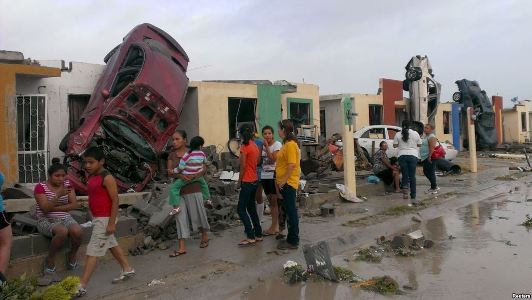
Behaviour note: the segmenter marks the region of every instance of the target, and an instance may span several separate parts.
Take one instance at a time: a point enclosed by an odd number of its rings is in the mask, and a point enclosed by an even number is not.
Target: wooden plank
[[[21,212],[25,212],[29,211],[36,202],[34,198],[24,198],[22,199],[10,199],[4,200],[4,204],[6,212],[10,213]],[[135,203],[140,199],[148,200],[150,196],[151,192],[140,192],[136,193],[131,193],[119,194],[119,205],[131,205]],[[81,206],[88,206],[88,196],[77,196],[78,202]]]

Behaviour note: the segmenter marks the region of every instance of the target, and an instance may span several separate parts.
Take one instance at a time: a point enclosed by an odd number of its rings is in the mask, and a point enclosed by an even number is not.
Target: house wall
[[[181,114],[179,118],[179,124],[177,128],[186,132],[189,139],[195,136],[199,135],[198,100],[198,91],[197,87],[188,87],[188,88],[183,107]]]
[[[500,145],[503,141],[503,130],[502,117],[503,101],[503,97],[501,96],[492,96],[492,103],[495,115],[495,124],[497,135],[497,144]]]
[[[61,76],[60,70],[56,68],[51,68],[40,66],[16,64],[4,64],[0,63],[0,170],[5,176],[6,186],[10,185],[18,181],[18,150],[17,139],[16,116],[15,97],[17,93],[16,89],[17,85],[17,76],[24,74],[33,76],[37,78],[52,76]]]
[[[527,105],[523,104],[518,104],[512,109],[504,110],[502,114],[503,118],[504,140],[505,143],[524,143],[529,136],[528,132],[530,127],[529,120],[529,110],[527,110]],[[521,113],[526,113],[526,130],[524,131],[522,130],[521,121]]]
[[[68,97],[72,94],[92,94],[97,82],[105,68],[105,65],[76,62],[72,62],[67,68],[62,60],[47,60],[45,61],[40,61],[41,65],[61,69],[61,77],[43,78],[42,79],[24,75],[18,75],[16,88],[17,94],[46,94],[48,97],[47,107],[48,113],[48,138],[50,155],[50,159],[54,157],[63,157],[64,153],[59,150],[59,145],[64,136],[69,132],[69,110]]]
[[[395,113],[396,101],[401,101],[403,98],[403,80],[396,80],[380,78],[379,82],[379,86],[382,96],[382,100],[384,115],[383,120],[385,125],[397,125]]]
[[[312,100],[312,111],[313,115],[312,118],[313,124],[318,126],[318,131],[319,133],[320,117],[319,113],[320,109],[320,105],[319,87],[316,85],[310,84],[306,84],[299,83],[297,86],[297,91],[292,93],[286,93],[281,95],[282,114],[282,118],[285,119],[287,118],[288,108],[287,103],[288,103],[287,99],[290,98],[304,99],[308,99]]]

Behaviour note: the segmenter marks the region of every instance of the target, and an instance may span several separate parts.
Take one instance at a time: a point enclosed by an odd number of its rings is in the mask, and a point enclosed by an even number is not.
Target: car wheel
[[[420,68],[419,67],[415,67],[408,70],[407,71],[405,75],[406,79],[410,81],[415,81],[419,80],[422,76],[422,72]]]
[[[452,97],[453,101],[458,102],[460,103],[461,101],[461,93],[459,92],[455,92]]]
[[[228,141],[227,146],[230,152],[235,158],[239,158],[240,152],[240,140],[235,138],[233,138]]]
[[[364,155],[369,162],[372,163],[371,158],[369,152],[365,149],[367,148],[362,148],[362,150],[364,154]]]
[[[408,80],[403,80],[403,90],[408,92],[409,91],[409,87],[410,81]]]

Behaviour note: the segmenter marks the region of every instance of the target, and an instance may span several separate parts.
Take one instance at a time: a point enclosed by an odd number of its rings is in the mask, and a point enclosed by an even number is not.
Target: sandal
[[[187,253],[186,251],[181,251],[175,250],[173,253],[169,254],[169,257],[173,257],[171,258],[177,257],[183,255]]]
[[[279,232],[275,232],[273,233],[266,231],[265,231],[261,234],[264,236],[271,236],[279,234]]]
[[[263,241],[263,237],[256,237],[255,240],[257,242],[262,242]]]
[[[285,238],[285,235],[281,233],[278,233],[276,237],[276,240],[281,240]]]
[[[199,247],[201,248],[205,248],[209,246],[209,239],[205,240],[207,241],[202,241],[201,240],[200,245]]]
[[[78,261],[76,260],[73,262],[71,262],[69,258],[70,254],[70,252],[66,252],[65,254],[65,258],[66,268],[69,270],[74,270],[78,269],[79,265]]]
[[[241,247],[253,246],[257,243],[256,242],[255,240],[248,239],[244,239],[246,240],[243,240],[237,245]]]

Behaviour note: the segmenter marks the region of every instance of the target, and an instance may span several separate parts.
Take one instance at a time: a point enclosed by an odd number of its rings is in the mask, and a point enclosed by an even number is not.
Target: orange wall
[[[502,144],[503,140],[502,110],[503,106],[503,97],[501,96],[492,96],[492,103],[495,114],[495,125],[497,133],[497,144],[500,145]]]

